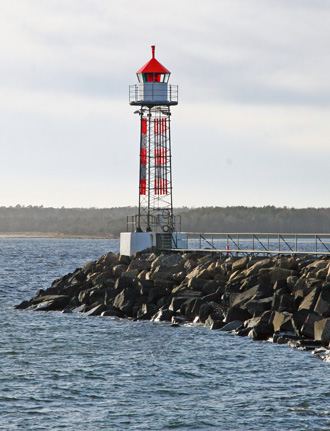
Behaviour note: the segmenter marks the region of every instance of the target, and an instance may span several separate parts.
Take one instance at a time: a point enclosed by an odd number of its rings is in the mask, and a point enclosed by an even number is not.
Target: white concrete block
[[[129,232],[125,232],[120,234],[120,255],[130,256],[137,252],[144,250],[148,248],[156,247],[156,233],[152,232],[132,232],[134,233]]]

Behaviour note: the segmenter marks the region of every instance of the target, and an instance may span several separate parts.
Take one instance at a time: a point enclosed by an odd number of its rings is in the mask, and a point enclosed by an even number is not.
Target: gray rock
[[[149,304],[143,303],[136,316],[138,320],[149,320],[154,316],[158,309],[159,308],[155,305],[153,304]]]
[[[127,269],[127,271],[136,270],[138,270],[138,272],[145,270],[149,271],[151,268],[151,263],[152,262],[141,259],[134,259],[136,260],[132,260]]]
[[[101,313],[101,316],[104,317],[115,317],[122,318],[123,316],[123,315],[120,311],[110,309],[112,310],[106,310]]]
[[[173,282],[173,274],[177,272],[172,268],[161,266],[157,266],[154,270],[151,275],[151,279],[154,280],[168,280]]]
[[[116,278],[120,277],[127,269],[127,266],[123,264],[118,264],[113,267],[112,272],[113,276]]]
[[[314,330],[314,323],[323,319],[322,316],[321,316],[314,312],[311,312],[307,317],[300,330],[302,336],[312,339],[316,338],[315,337]]]
[[[315,340],[321,341],[324,345],[328,345],[330,341],[330,318],[326,319],[325,319],[318,321],[317,320],[314,324],[314,336]]]
[[[271,307],[273,311],[286,312],[292,313],[297,310],[296,309],[294,302],[294,298],[292,295],[288,294],[280,295],[282,294],[275,294],[273,297],[272,303],[272,307]]]
[[[286,312],[281,312],[275,311],[272,315],[270,323],[272,323],[273,324],[274,332],[282,331],[289,331],[293,332],[292,319],[291,321],[292,315],[293,314]]]
[[[209,281],[210,280],[199,278],[190,278],[188,282],[188,287],[191,289],[202,292],[205,286]]]
[[[170,310],[176,313],[180,311],[180,309],[181,305],[187,301],[187,298],[185,297],[173,297],[170,304],[169,309]]]
[[[28,308],[31,304],[31,302],[29,301],[25,301],[27,300],[23,301],[19,304],[14,307],[15,309],[19,309],[22,310]]]
[[[301,309],[293,314],[292,318],[293,328],[295,332],[297,335],[301,335],[301,328],[305,322],[307,318],[310,313],[309,311],[305,309]]]
[[[221,331],[232,331],[236,330],[242,326],[243,325],[243,321],[237,320],[235,320],[225,324],[220,330]]]
[[[272,336],[274,331],[273,325],[264,321],[262,320],[264,319],[260,319],[260,320],[251,330],[248,335],[250,337],[254,340],[266,340]]]
[[[225,323],[239,320],[240,321],[244,321],[249,319],[253,316],[246,310],[235,306],[229,308],[225,318]]]
[[[243,257],[237,260],[232,263],[232,270],[233,272],[239,270],[245,269],[249,261],[249,258],[246,256]]]
[[[166,321],[171,321],[173,314],[173,313],[171,310],[167,309],[161,309],[153,316],[151,320],[155,322]]]
[[[320,293],[321,289],[320,287],[314,287],[311,292],[304,298],[299,307],[298,310],[305,309],[311,311],[313,310],[316,304],[318,297]]]
[[[133,309],[134,304],[138,294],[136,290],[131,288],[126,288],[123,290],[114,298],[113,303],[114,308],[115,308],[127,315],[132,315]]]
[[[246,303],[249,301],[258,293],[259,289],[259,285],[257,285],[241,293],[235,294],[237,293],[232,294],[230,298],[230,302],[231,306],[241,307]]]
[[[210,280],[212,281],[208,281],[202,288],[202,292],[207,295],[210,294],[212,294],[218,291],[219,295],[222,295],[224,292],[224,283],[222,283],[217,280]],[[220,287],[221,291],[218,290]]]
[[[295,271],[283,268],[277,267],[273,267],[271,271],[271,283],[275,283],[277,281],[281,280],[285,280],[289,277],[296,276],[299,274]]]
[[[156,304],[160,298],[169,296],[170,291],[166,288],[154,288],[150,290],[147,301],[148,303],[152,303]]]
[[[67,306],[71,298],[70,296],[66,295],[44,295],[46,296],[42,296],[35,298],[32,299],[32,305],[36,306],[34,310],[41,311],[61,310],[63,309]]]
[[[136,284],[136,282],[134,278],[125,276],[125,273],[123,273],[123,275],[118,278],[115,283],[114,288],[118,291],[120,291],[126,288],[134,288]]]
[[[94,307],[90,310],[85,313],[83,313],[87,316],[97,316],[101,315],[102,312],[106,310],[106,308],[104,304],[100,304]]]
[[[319,295],[318,299],[315,305],[314,311],[318,313],[320,315],[324,317],[330,317],[330,286],[329,284],[325,286],[324,286],[321,291]]]
[[[219,321],[222,323],[221,327],[226,325],[225,321],[224,323],[223,321],[224,317],[223,313],[219,312],[212,312],[208,317],[205,322],[205,325],[211,327],[215,322]],[[220,329],[220,327],[216,329]]]
[[[137,269],[133,269],[131,270],[126,270],[123,274],[122,272],[122,277],[134,279],[135,277],[136,279],[140,271]]]
[[[253,317],[260,316],[266,311],[270,310],[272,305],[272,299],[270,296],[269,298],[255,299],[253,299],[244,304],[243,308],[249,312]]]

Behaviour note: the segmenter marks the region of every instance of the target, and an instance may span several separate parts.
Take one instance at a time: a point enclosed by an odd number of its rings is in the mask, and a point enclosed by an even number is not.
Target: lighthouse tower
[[[171,116],[170,107],[178,104],[178,86],[168,84],[171,72],[161,64],[155,57],[155,46],[152,46],[152,58],[136,72],[138,83],[129,87],[129,104],[138,108],[134,113],[139,115],[140,123],[139,181],[138,186],[139,203],[138,214],[132,216],[128,221],[130,231],[141,235],[135,236],[139,242],[144,242],[142,233],[153,234],[153,241],[156,241],[157,234],[172,233],[176,230],[175,218],[173,214],[172,183],[172,166],[170,120]],[[150,247],[150,242],[148,238],[148,247],[136,247],[141,249]],[[125,238],[121,236],[121,244]],[[130,235],[130,241],[134,238]]]

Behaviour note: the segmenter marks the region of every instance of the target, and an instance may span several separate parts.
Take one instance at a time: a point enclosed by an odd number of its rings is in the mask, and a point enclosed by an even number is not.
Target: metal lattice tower
[[[152,45],[152,59],[136,73],[140,84],[130,86],[130,104],[139,106],[139,110],[135,111],[140,117],[140,162],[139,185],[139,210],[135,220],[135,231],[173,232],[175,228],[175,220],[173,215],[172,182],[172,167],[170,121],[171,114],[170,107],[178,104],[178,86],[168,85],[170,72],[155,59],[155,47]]]

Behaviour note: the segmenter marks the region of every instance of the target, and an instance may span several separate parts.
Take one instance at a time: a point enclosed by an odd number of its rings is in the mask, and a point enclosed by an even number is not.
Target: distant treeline
[[[273,206],[257,207],[205,207],[190,209],[186,207],[176,209],[174,214],[182,214],[182,231],[195,232],[255,232],[286,233],[290,232],[305,233],[330,233],[330,208],[307,208],[303,209],[285,208],[277,208]],[[22,206],[18,205],[14,207],[0,207],[0,233],[26,233],[37,232],[45,234],[50,234],[80,236],[118,237],[120,232],[126,231],[126,216],[137,213],[137,207],[117,207],[105,209],[91,208],[45,208],[41,206]]]
[[[281,208],[272,206],[256,207],[251,207],[237,206],[235,207],[206,207],[191,209],[182,216],[182,230],[192,232],[221,232],[225,233],[236,232],[299,233],[330,233],[330,208],[310,208],[298,209],[285,207]]]
[[[118,237],[121,231],[126,231],[126,215],[137,213],[135,207],[120,207],[106,209],[90,208],[45,208],[42,206],[22,206],[18,205],[14,207],[0,207],[0,232],[5,233],[18,233],[38,232],[38,233],[80,236]]]

